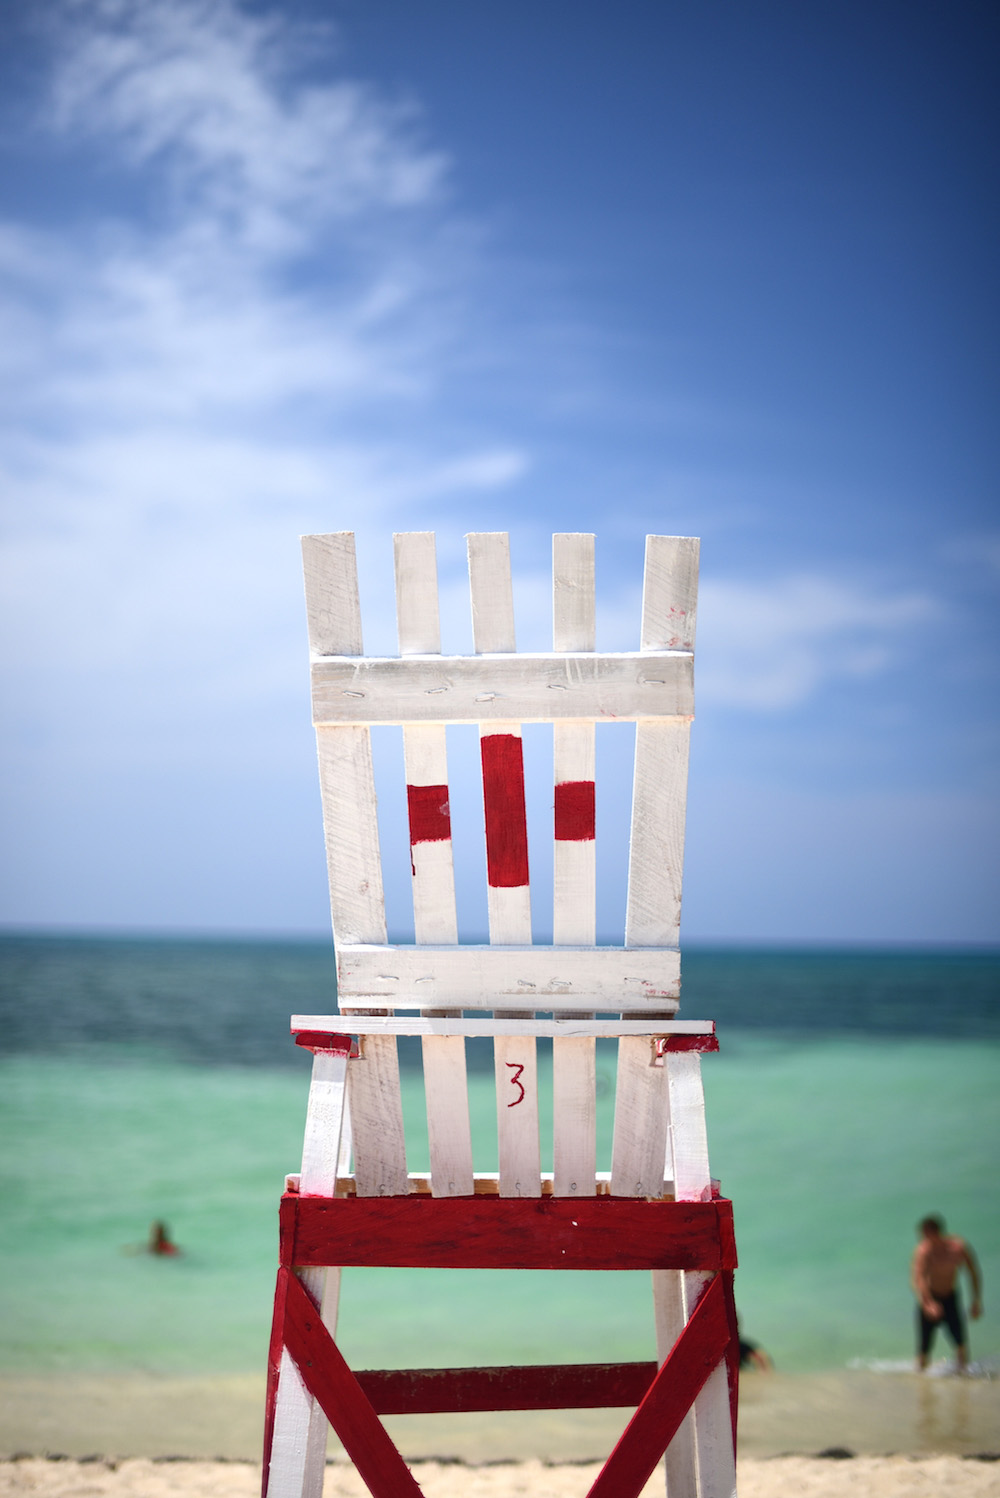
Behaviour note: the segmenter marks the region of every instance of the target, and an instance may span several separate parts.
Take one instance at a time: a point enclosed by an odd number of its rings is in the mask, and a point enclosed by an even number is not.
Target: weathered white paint
[[[439,653],[441,648],[438,599],[435,537],[433,531],[394,534],[394,551],[397,627],[400,655],[405,656],[428,653]]]
[[[494,1047],[500,1190],[501,1196],[535,1196],[541,1193],[535,1038],[497,1035]],[[474,648],[477,654],[516,651],[508,536],[501,533],[477,533],[467,537]],[[488,886],[488,912],[491,944],[495,947],[532,943],[529,885],[510,887]],[[489,710],[496,699],[491,660],[475,663],[484,671],[481,688],[474,694],[477,720],[494,719],[480,730],[480,737],[497,732],[520,737],[520,722],[510,720],[520,711],[509,704],[499,717]],[[498,1018],[507,1018],[507,1007],[497,1009]],[[522,1095],[513,1108],[507,1105],[518,1097],[519,1088]]]
[[[678,1271],[652,1271],[652,1278],[657,1355],[658,1362],[662,1364],[682,1331],[687,1319],[684,1292],[684,1275]],[[666,1452],[664,1464],[667,1498],[693,1498],[697,1491],[697,1470],[694,1417],[693,1411],[689,1411]]]
[[[596,1043],[590,1035],[576,1039],[556,1038],[553,1047],[553,1147],[555,1194],[563,1195],[593,1194],[596,1171]],[[555,651],[593,652],[596,642],[594,536],[586,534],[557,534],[553,536],[553,647]],[[554,848],[553,945],[593,946],[596,939],[596,842],[555,839]],[[594,724],[558,721],[553,727],[553,768],[555,785],[595,781]]]
[[[308,1393],[287,1350],[283,1350],[280,1364],[268,1498],[321,1498],[328,1427],[324,1412]],[[346,1106],[347,1055],[319,1052],[314,1055],[307,1109],[299,1190],[307,1194],[336,1195]],[[300,1279],[321,1307],[322,1318],[332,1336],[336,1332],[341,1269],[335,1267],[300,1270]]]
[[[623,1036],[619,1041],[612,1158],[611,1195],[631,1197],[659,1197],[663,1194],[669,1100],[666,1083],[666,1067],[654,1065],[653,1047],[648,1040]]]
[[[696,1052],[683,1052],[667,1055],[664,1070],[668,1079],[670,1128],[673,1157],[673,1175],[678,1200],[710,1201],[712,1192],[708,1153],[704,1095],[701,1074],[701,1056]]]
[[[491,939],[495,944],[526,945],[530,940],[530,887],[525,885],[510,887],[500,887],[488,886],[488,910]]]
[[[610,1012],[649,1011],[672,1014],[679,991],[680,954],[674,948],[532,947],[522,942],[515,946],[420,947],[338,943],[338,990],[343,1008],[395,1007],[485,1009],[588,1010]]]
[[[464,1040],[428,1034],[422,1044],[425,1100],[434,1195],[471,1195],[473,1167]],[[418,943],[458,943],[452,844],[450,840],[418,843],[411,848],[412,881],[415,934]],[[407,785],[439,785],[448,783],[445,728],[421,725],[404,727],[404,752]]]
[[[595,540],[594,534],[578,533],[555,533],[553,537],[553,647],[555,651],[593,651],[595,647]]]
[[[637,723],[626,925],[626,945],[676,945],[679,935],[689,743],[689,723]],[[690,538],[651,537],[646,538],[641,645],[643,652],[663,650],[666,641],[678,641],[693,650],[697,580],[698,543]]]
[[[592,1035],[578,1038],[556,1038],[553,1048],[553,1109],[555,1194],[560,1196],[593,1195],[596,1174],[596,1045]]]
[[[696,615],[700,542],[695,538],[650,535],[646,537],[641,644],[642,650],[657,651],[675,649],[693,651],[695,646]]]
[[[352,532],[303,536],[302,549],[310,649],[316,655],[361,656],[363,648],[354,536]]]
[[[498,1035],[494,1041],[499,1164],[499,1192],[502,1197],[536,1197],[541,1195],[541,1177],[539,1140],[536,1044],[534,1037]]]
[[[712,1186],[709,1165],[701,1060],[697,1052],[669,1055],[667,1061],[673,1164],[676,1200],[704,1201],[711,1200]],[[695,1402],[693,1416],[702,1498],[733,1498],[736,1479],[729,1421],[728,1372],[723,1364],[714,1371]],[[713,1275],[698,1271],[684,1274],[685,1297],[689,1316]]]
[[[728,1376],[726,1365],[722,1361],[713,1371],[696,1399],[693,1411],[701,1498],[736,1498],[737,1490],[736,1466],[730,1415]]]
[[[520,1035],[573,1038],[590,1036],[615,1038],[621,1036],[642,1037],[651,1041],[657,1037],[713,1035],[714,1021],[684,1021],[655,1019],[639,1020],[609,1020],[568,1017],[553,1019],[539,1019],[529,1012],[515,1019],[498,1019],[492,1016],[475,1019],[440,1018],[433,1015],[411,1016],[350,1013],[352,1014],[294,1015],[290,1024],[293,1032],[312,1030],[340,1032],[350,1035],[384,1034],[461,1036]]]
[[[561,654],[501,653],[478,657],[419,656],[407,657],[315,657],[311,670],[314,723],[397,724],[407,722],[474,723],[501,720],[538,723],[556,720],[631,721],[692,716],[693,712],[693,655],[685,652],[637,653],[573,653]]]
[[[423,1073],[433,1196],[463,1196],[473,1194],[473,1165],[464,1038],[459,1035],[430,1034],[423,1038]]]
[[[347,1071],[348,1063],[346,1055],[320,1051],[314,1053],[304,1135],[302,1163],[300,1177],[300,1190],[306,1194],[335,1195],[341,1149],[341,1137],[346,1108]]]
[[[367,728],[322,728],[317,731],[317,742],[333,929],[337,943],[384,942],[386,929],[370,733]]]
[[[402,1114],[396,1039],[392,1034],[364,1036],[360,1056],[349,1063],[348,1090],[353,1133],[354,1173],[360,1196],[403,1195],[409,1191]]]
[[[675,946],[679,940],[689,733],[688,723],[643,723],[636,726],[635,759],[626,922],[626,944],[630,946]]]
[[[467,537],[473,636],[473,647],[476,654],[516,651],[509,540],[507,533],[471,533]]]

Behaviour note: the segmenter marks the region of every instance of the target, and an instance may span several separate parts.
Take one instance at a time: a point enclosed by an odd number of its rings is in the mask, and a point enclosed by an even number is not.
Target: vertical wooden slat
[[[665,1069],[654,1064],[655,1045],[649,1038],[623,1037],[618,1042],[618,1054],[610,1192],[613,1196],[658,1197],[663,1194],[668,1118],[668,1099]]]
[[[678,945],[679,937],[689,737],[689,724],[637,724],[625,945]],[[640,649],[694,649],[699,543],[689,538],[649,536],[646,545]],[[673,1140],[672,1112],[682,1102],[669,1091],[668,1069],[658,1069],[661,1080],[658,1100],[649,1065],[651,1058],[642,1056],[634,1045],[619,1047],[618,1091],[616,1097],[616,1141],[621,1116],[623,1130],[630,1115],[642,1115],[644,1107],[657,1106]],[[652,1275],[659,1359],[663,1360],[688,1315],[685,1276],[669,1270]],[[695,1414],[690,1412],[666,1452],[665,1466],[668,1494],[694,1492],[697,1442]],[[658,1168],[647,1154],[646,1169],[669,1176],[673,1173],[664,1138],[664,1164]],[[682,1156],[689,1142],[681,1119]],[[654,1128],[654,1148],[660,1148],[660,1131]]]
[[[350,531],[325,535],[311,535],[302,537],[302,549],[310,650],[321,655],[361,655],[363,650],[354,534]]]
[[[328,1429],[326,1416],[306,1388],[286,1348],[282,1349],[276,1398],[274,1432],[270,1455],[270,1478],[267,1485],[268,1498],[321,1498]],[[335,1195],[346,1103],[347,1049],[340,1052],[319,1051],[314,1054],[304,1136],[300,1190],[310,1194]],[[298,1274],[313,1300],[320,1305],[322,1319],[332,1337],[336,1331],[341,1271],[338,1267],[301,1269]]]
[[[700,1055],[692,1052],[667,1055],[666,1062],[670,1100],[673,1170],[677,1200],[710,1201],[711,1183]],[[724,1362],[715,1369],[696,1400],[693,1409],[694,1439],[697,1450],[701,1498],[730,1498],[735,1492],[735,1465],[729,1421],[729,1396],[728,1371]],[[684,1296],[688,1319],[714,1276],[701,1270],[684,1274]]]
[[[596,863],[594,833],[594,727],[593,723],[554,723],[553,734],[554,802],[553,939],[554,945],[593,945],[596,938]],[[554,1191],[556,1195],[592,1194],[596,1185],[596,1046],[593,1038],[557,1039],[553,1046],[554,1132]],[[595,601],[594,536],[583,534],[553,535],[553,648],[557,651],[591,651],[595,648]]]
[[[688,1318],[684,1296],[684,1275],[678,1271],[652,1271],[652,1277],[657,1360],[662,1365],[680,1335]],[[697,1492],[697,1476],[696,1449],[693,1411],[688,1411],[665,1453],[666,1498],[678,1494],[684,1498]]]
[[[523,762],[520,757],[521,724],[501,722],[480,728],[486,825],[490,938],[492,944],[531,944],[530,891],[526,858],[527,834],[524,813]],[[494,1041],[499,1160],[499,1187],[501,1196],[540,1196],[541,1190],[536,1049],[533,1037],[497,1037]],[[508,535],[501,533],[476,533],[467,537],[474,650],[479,654],[516,650]],[[505,1011],[496,1011],[497,1018],[508,1017]]]
[[[316,729],[334,935],[337,943],[386,942],[386,927],[370,730],[355,726],[323,726]],[[349,1091],[356,1175],[361,1195],[408,1190],[395,1037],[372,1037],[365,1049],[365,1060],[352,1070]],[[318,654],[361,654],[363,646],[354,538],[350,532],[302,538],[310,648]]]
[[[647,723],[637,724],[625,945],[677,945],[679,933],[689,739],[689,723]],[[641,639],[641,650],[693,649],[696,613],[698,542],[691,538],[648,536],[646,548]]]
[[[446,734],[444,725],[405,725],[403,729],[405,770],[408,794],[415,938],[418,944],[456,944],[458,939],[448,785]],[[421,1040],[433,1196],[472,1195],[474,1184],[464,1039],[438,1036]],[[441,649],[434,533],[402,533],[394,536],[398,642],[401,655],[439,653]],[[441,1016],[459,1015],[460,1011],[443,1010]]]

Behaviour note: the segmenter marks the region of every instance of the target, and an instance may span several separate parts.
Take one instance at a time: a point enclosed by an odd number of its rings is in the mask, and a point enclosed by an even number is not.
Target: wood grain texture
[[[397,630],[400,653],[404,656],[425,653],[439,653],[441,648],[438,599],[435,537],[433,532],[395,533],[394,550]]]
[[[536,1046],[535,1037],[497,1035],[494,1040],[494,1053],[499,1165],[499,1188],[501,1197],[540,1197],[542,1193],[540,1156]]]
[[[401,658],[344,656],[315,658],[311,667],[313,722],[317,724],[396,724],[408,722],[470,723],[481,722],[547,722],[555,720],[632,721],[693,716],[693,656],[685,652],[639,653],[635,652],[542,654],[524,652],[472,657],[425,655]]]
[[[369,729],[361,728],[324,728],[317,730],[317,741],[333,928],[336,943],[383,943],[387,939],[375,792]]]
[[[719,1219],[724,1202],[691,1203],[619,1199],[603,1195],[577,1199],[544,1195],[538,1198],[507,1198],[492,1194],[453,1200],[414,1193],[377,1199],[362,1196],[329,1198],[286,1194],[281,1200],[281,1260],[285,1265],[358,1265],[442,1268],[633,1269],[719,1270],[723,1265],[723,1245]]]
[[[711,1186],[700,1054],[695,1052],[673,1054],[666,1058],[665,1072],[668,1079],[670,1128],[672,1147],[675,1194],[679,1200],[704,1201],[711,1199]]]
[[[554,1189],[557,1196],[593,1195],[596,1179],[596,1045],[593,1037],[570,1038],[560,1037],[553,1042],[553,1069]]]
[[[464,1037],[436,1035],[424,1037],[422,1044],[424,1085],[431,1171],[432,1191],[435,1196],[468,1196],[474,1193],[473,1164]]]
[[[612,1155],[611,1195],[626,1197],[654,1197],[662,1195],[664,1187],[669,1102],[665,1067],[654,1065],[654,1048],[650,1041],[624,1036],[619,1042],[619,1047]]]
[[[596,939],[596,848],[593,825],[595,758],[593,723],[557,722],[553,728],[554,816],[553,945],[593,946]],[[594,1194],[596,1173],[596,1047],[594,1038],[556,1038],[553,1047],[553,1153],[555,1194],[570,1197]],[[580,534],[553,535],[553,645],[554,651],[593,652],[596,644],[594,536]]]
[[[678,1271],[652,1271],[652,1277],[657,1356],[660,1365],[666,1360],[683,1331],[687,1318],[686,1302],[684,1295],[684,1275]],[[697,1462],[693,1411],[689,1410],[680,1424],[665,1453],[666,1494],[693,1495],[697,1493]]]
[[[348,1058],[344,1052],[320,1051],[314,1054],[305,1125],[300,1183],[300,1189],[308,1193],[334,1195],[336,1191],[343,1121],[346,1109],[347,1076]]]
[[[595,538],[592,534],[576,533],[555,533],[552,544],[553,570],[553,648],[557,651],[594,651],[596,642],[595,620]]]
[[[354,1173],[359,1196],[382,1197],[408,1194],[409,1186],[405,1148],[396,1040],[394,1035],[369,1035],[364,1038],[361,1057],[349,1062],[348,1088],[353,1134]]]
[[[515,1019],[499,1020],[494,1017],[451,1019],[433,1013],[417,1016],[384,1016],[380,1014],[297,1015],[292,1017],[292,1030],[316,1030],[336,1025],[354,1035],[378,1034],[463,1036],[524,1035],[564,1038],[638,1036],[659,1039],[692,1041],[711,1049],[718,1049],[714,1037],[714,1022],[666,1020],[659,1018],[610,1020],[571,1016],[553,1019],[539,1019],[529,1012]]]
[[[673,948],[639,949],[531,946],[523,942],[506,946],[420,947],[338,942],[338,992],[343,1008],[362,1007],[360,1000],[380,1000],[382,1007],[534,1009],[544,1012],[571,1004],[575,1010],[673,1012],[679,988],[679,953]],[[516,891],[497,891],[497,895],[521,895]]]
[[[676,946],[679,940],[689,742],[690,735],[688,723],[639,723],[636,728],[635,758],[625,938],[627,946]]]
[[[510,559],[509,536],[505,533],[471,533],[467,537],[474,651],[478,654],[516,651],[516,646]]]
[[[508,707],[500,720],[480,729],[489,874],[488,901],[490,939],[493,946],[532,942],[526,830],[523,808],[523,768],[520,773],[520,799],[517,805],[505,805],[511,798],[500,794],[489,747],[501,738],[520,741],[519,709]],[[498,1037],[494,1043],[500,1189],[502,1197],[533,1197],[541,1193],[535,1040],[522,1037]],[[482,533],[467,537],[474,652],[515,652],[516,647],[508,536]],[[497,877],[503,860],[497,839],[502,837],[517,852],[523,843],[523,878]],[[497,700],[493,687],[485,684],[478,694],[476,720],[494,716],[484,710]],[[514,1108],[506,1106],[519,1087],[524,1091]],[[511,826],[503,830],[500,819],[509,814],[515,818]],[[483,662],[490,680],[492,662]],[[498,1016],[506,1016],[506,1010],[498,1007]]]
[[[350,532],[303,536],[302,549],[310,650],[318,655],[360,656],[363,650],[360,605],[357,576],[354,535]]]
[[[699,557],[700,543],[696,538],[647,535],[643,593],[641,649],[655,651],[674,649],[693,651],[695,644]]]

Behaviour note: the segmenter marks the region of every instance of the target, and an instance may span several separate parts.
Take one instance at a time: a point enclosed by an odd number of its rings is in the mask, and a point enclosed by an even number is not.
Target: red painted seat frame
[[[415,1498],[421,1491],[378,1417],[382,1414],[474,1410],[594,1407],[637,1403],[636,1411],[591,1488],[588,1498],[626,1498],[639,1494],[713,1369],[725,1358],[728,1368],[734,1445],[739,1357],[732,1283],[736,1260],[731,1203],[723,1198],[701,1203],[598,1197],[584,1199],[542,1198],[324,1197],[286,1194],[281,1201],[281,1254],[270,1350],[264,1480],[266,1489],[278,1372],[283,1347],[287,1348],[311,1395],[318,1401],[374,1498]],[[441,1268],[509,1268],[708,1271],[714,1273],[668,1357],[657,1371],[655,1364],[585,1365],[546,1368],[398,1370],[353,1374],[292,1267],[362,1265]]]

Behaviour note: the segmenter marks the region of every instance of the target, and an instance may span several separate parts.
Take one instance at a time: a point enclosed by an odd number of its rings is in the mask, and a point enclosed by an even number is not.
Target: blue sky
[[[636,645],[644,534],[700,534],[703,570],[684,929],[687,939],[964,942],[997,940],[997,601],[1000,531],[996,502],[996,10],[976,3],[528,3],[175,0],[45,0],[3,10],[0,56],[0,453],[5,515],[3,787],[7,828],[0,917],[7,925],[322,932],[328,918],[308,699],[297,537],[302,531],[357,530],[367,649],[392,652],[391,531],[437,530],[446,648],[469,649],[463,534],[476,528],[511,531],[521,647],[547,646],[549,535],[563,529],[597,533],[600,647]],[[602,927],[613,935],[623,850],[602,853]],[[627,753],[606,752],[606,822],[623,803]],[[538,789],[532,847],[544,886],[545,789]]]

